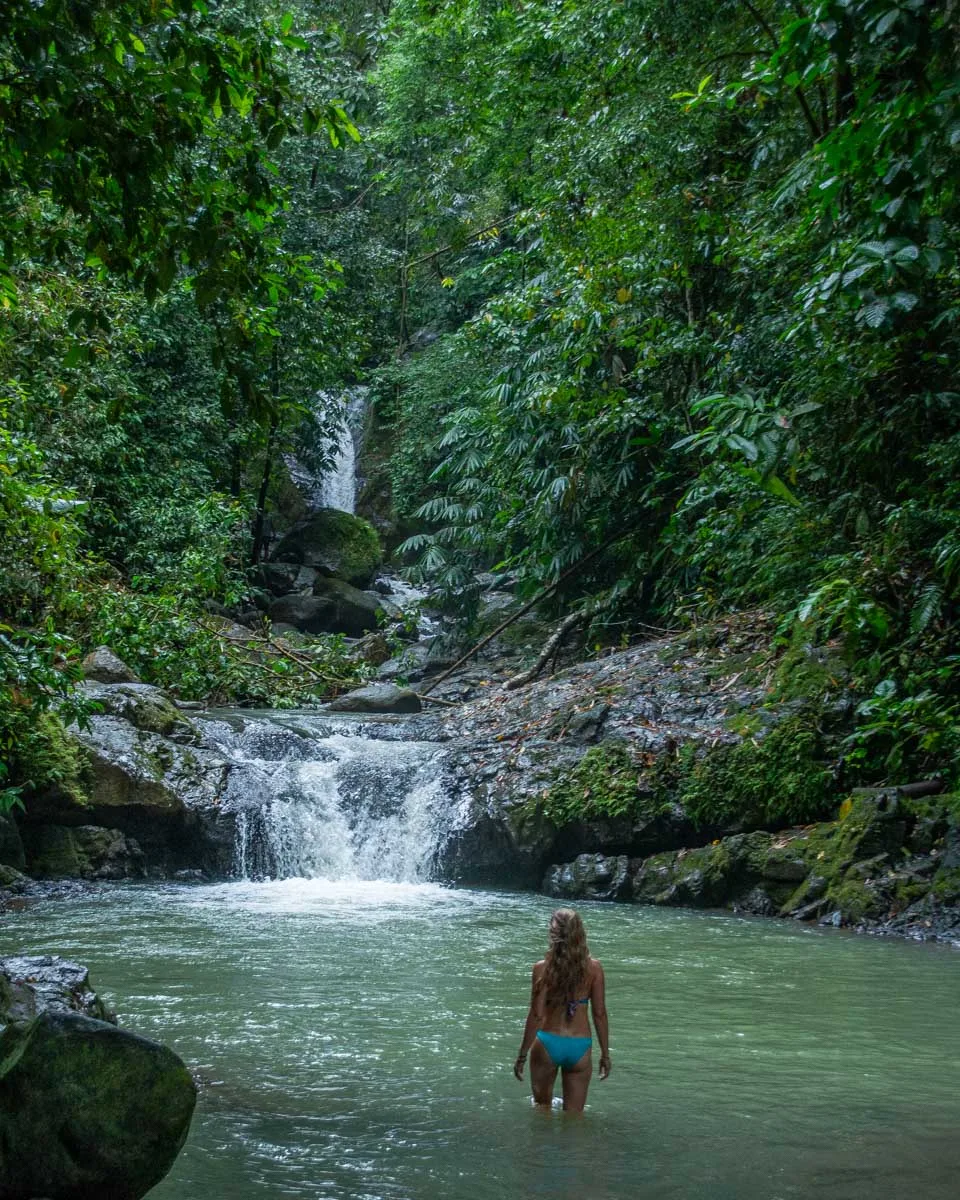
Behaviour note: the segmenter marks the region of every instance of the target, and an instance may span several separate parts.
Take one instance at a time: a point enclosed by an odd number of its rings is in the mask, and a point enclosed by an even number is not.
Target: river
[[[909,1195],[914,1200],[955,1200],[960,1172],[960,1024],[960,956],[953,950],[721,915],[618,906],[582,905],[592,950],[606,965],[614,1070],[608,1082],[594,1080],[583,1119],[537,1112],[510,1072],[525,1013],[530,963],[542,953],[551,902],[539,896],[445,889],[432,884],[289,879],[216,885],[106,885],[4,914],[0,952],[57,952],[90,965],[94,985],[116,1006],[123,1026],[172,1045],[193,1068],[202,1089],[189,1141],[168,1178],[151,1193],[152,1200],[254,1200],[285,1196],[329,1200],[485,1200],[544,1196],[586,1200],[868,1200]]]

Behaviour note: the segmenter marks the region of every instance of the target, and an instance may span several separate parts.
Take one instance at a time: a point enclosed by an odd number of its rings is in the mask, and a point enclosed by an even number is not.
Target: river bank
[[[83,793],[51,791],[1,827],[0,870],[8,895],[34,892],[30,879],[209,879],[301,876],[427,880],[542,890],[555,898],[714,908],[960,942],[960,840],[956,801],[932,781],[915,788],[846,789],[838,750],[850,702],[842,688],[815,703],[789,691],[798,674],[835,669],[809,653],[773,658],[766,651],[769,630],[755,617],[721,623],[694,635],[662,637],[582,663],[510,691],[501,686],[517,664],[496,645],[449,685],[474,697],[407,715],[183,710],[158,689],[131,682],[83,685],[102,711],[74,735],[85,760]]]

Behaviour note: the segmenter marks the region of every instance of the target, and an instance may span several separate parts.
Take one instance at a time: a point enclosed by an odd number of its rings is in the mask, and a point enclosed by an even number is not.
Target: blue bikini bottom
[[[574,1067],[592,1047],[592,1037],[563,1036],[543,1031],[538,1031],[536,1036],[543,1046],[552,1062],[556,1067],[566,1069]]]

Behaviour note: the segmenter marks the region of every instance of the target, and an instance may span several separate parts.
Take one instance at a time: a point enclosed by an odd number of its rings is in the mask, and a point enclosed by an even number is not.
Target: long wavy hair
[[[584,925],[578,913],[570,909],[558,909],[552,915],[549,927],[549,947],[545,956],[544,985],[547,1002],[555,1005],[567,1003],[578,996],[578,991],[586,982],[589,971],[589,952]]]

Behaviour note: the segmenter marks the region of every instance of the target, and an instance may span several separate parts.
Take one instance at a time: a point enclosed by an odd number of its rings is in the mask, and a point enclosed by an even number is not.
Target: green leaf
[[[878,37],[885,35],[896,23],[899,19],[901,14],[899,8],[893,8],[886,12],[877,22],[875,26],[875,31]]]
[[[862,318],[868,327],[873,328],[879,328],[886,320],[889,310],[889,305],[887,301],[881,299],[877,299],[866,305],[862,311]]]
[[[772,474],[765,477],[762,481],[762,485],[765,491],[776,498],[784,501],[793,507],[801,507],[801,502],[797,497],[778,475]]]

